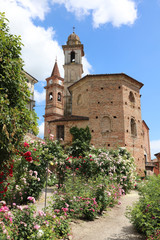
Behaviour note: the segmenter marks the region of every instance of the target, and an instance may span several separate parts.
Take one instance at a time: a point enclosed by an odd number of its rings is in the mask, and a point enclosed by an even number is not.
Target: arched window
[[[61,93],[59,92],[58,91],[57,100],[61,102]]]
[[[101,123],[102,133],[110,132],[111,130],[111,120],[109,116],[104,116],[102,119]]]
[[[77,105],[78,105],[82,104],[82,95],[80,93],[77,98]]]
[[[49,94],[49,100],[53,100],[53,95],[51,91]]]
[[[137,136],[137,129],[135,119],[132,118],[130,123],[131,127],[131,135],[133,136]]]
[[[71,62],[75,62],[75,52],[73,50],[71,53]]]
[[[130,90],[129,97],[130,102],[134,103],[135,102],[135,98],[133,92],[131,91]]]

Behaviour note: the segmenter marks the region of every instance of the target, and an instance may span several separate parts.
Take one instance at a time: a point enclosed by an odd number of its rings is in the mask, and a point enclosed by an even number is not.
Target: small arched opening
[[[104,116],[101,121],[101,123],[102,133],[111,132],[111,120],[109,116]]]
[[[137,137],[137,128],[136,123],[134,118],[132,118],[130,123],[131,127],[131,135],[135,137],[136,135]]]
[[[51,91],[49,94],[49,100],[53,100],[53,93]]]
[[[130,91],[129,96],[129,98],[130,102],[135,103],[135,99],[134,95],[132,91]]]
[[[60,103],[61,101],[61,94],[62,93],[58,92],[57,99]]]
[[[75,62],[75,52],[73,50],[71,53],[71,62]]]

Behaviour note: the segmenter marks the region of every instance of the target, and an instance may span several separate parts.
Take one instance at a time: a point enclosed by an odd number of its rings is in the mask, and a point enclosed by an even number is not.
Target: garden
[[[73,219],[81,219],[93,221],[98,216],[102,215],[104,210],[117,204],[121,204],[120,197],[129,191],[135,185],[136,175],[135,171],[134,160],[130,155],[125,148],[120,148],[116,150],[108,151],[104,149],[96,149],[86,144],[83,146],[85,140],[76,140],[73,145],[64,150],[58,141],[54,140],[51,134],[50,138],[44,142],[26,142],[22,143],[17,147],[14,159],[7,169],[6,165],[5,172],[0,172],[1,182],[1,198],[0,217],[1,225],[0,229],[1,239],[68,239],[70,232],[70,226],[69,222]],[[39,197],[46,183],[46,176],[48,176],[48,183],[54,190],[52,200],[48,208],[37,212],[35,206],[35,202]],[[81,154],[79,157],[75,156],[73,149],[77,143]],[[81,136],[89,129],[75,129],[83,132]],[[7,178],[2,178],[8,170]],[[71,151],[74,156],[70,156]]]
[[[10,34],[7,20],[4,13],[0,13],[0,120],[0,239],[5,240],[7,239],[16,240],[38,239],[42,240],[69,239],[70,233],[70,221],[74,219],[80,219],[92,221],[98,216],[101,216],[107,208],[112,207],[116,204],[121,204],[120,199],[126,193],[137,185],[136,181],[137,177],[133,158],[125,148],[119,148],[116,150],[96,149],[90,145],[91,136],[89,128],[84,129],[80,129],[73,127],[70,131],[73,137],[72,145],[65,147],[50,134],[49,138],[44,141],[24,142],[24,135],[29,131],[36,135],[38,131],[37,117],[35,111],[30,111],[27,107],[30,95],[28,90],[27,83],[23,69],[23,62],[21,58],[21,51],[22,45],[20,37]],[[142,232],[146,235],[148,240],[155,239],[160,239],[160,194],[159,190],[160,176],[143,181],[138,187],[140,194],[140,200],[132,209],[128,209],[127,215],[138,230]],[[52,200],[48,208],[38,211],[34,205],[41,195],[42,191],[48,185],[54,189]]]
[[[127,216],[133,224],[137,230],[145,235],[147,240],[156,240],[160,239],[160,187],[160,175],[156,176],[154,176],[150,177],[138,184],[138,188],[140,197],[138,202],[134,204],[134,206],[127,209]]]

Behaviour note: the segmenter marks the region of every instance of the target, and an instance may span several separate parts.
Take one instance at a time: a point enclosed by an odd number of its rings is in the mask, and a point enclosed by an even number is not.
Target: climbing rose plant
[[[27,104],[29,100],[30,93],[28,90],[26,79],[23,70],[23,62],[21,58],[21,47],[22,45],[20,37],[9,33],[8,21],[5,17],[4,13],[0,13],[0,113],[0,161],[0,198],[3,198],[7,189],[8,185],[7,178],[11,177],[12,173],[13,156],[17,147],[27,131],[31,129],[37,134],[37,118],[35,113],[27,109]]]

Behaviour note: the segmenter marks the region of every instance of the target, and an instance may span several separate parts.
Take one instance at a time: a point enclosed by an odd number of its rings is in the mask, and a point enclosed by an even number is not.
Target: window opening
[[[64,141],[64,125],[58,125],[57,128],[57,140],[62,140],[63,139]]]
[[[109,116],[105,116],[102,118],[101,125],[102,133],[111,132],[111,120]]]
[[[73,50],[71,53],[71,62],[75,62],[75,52]]]
[[[82,104],[82,95],[80,93],[77,98],[77,105],[78,105]]]
[[[129,98],[130,102],[134,103],[135,102],[135,98],[133,92],[130,91]]]
[[[61,94],[62,93],[58,92],[57,100],[61,102]]]
[[[53,92],[49,93],[49,100],[52,100],[53,98],[53,94],[51,93]]]
[[[133,136],[137,136],[137,129],[135,120],[132,118],[131,121],[131,133]]]

